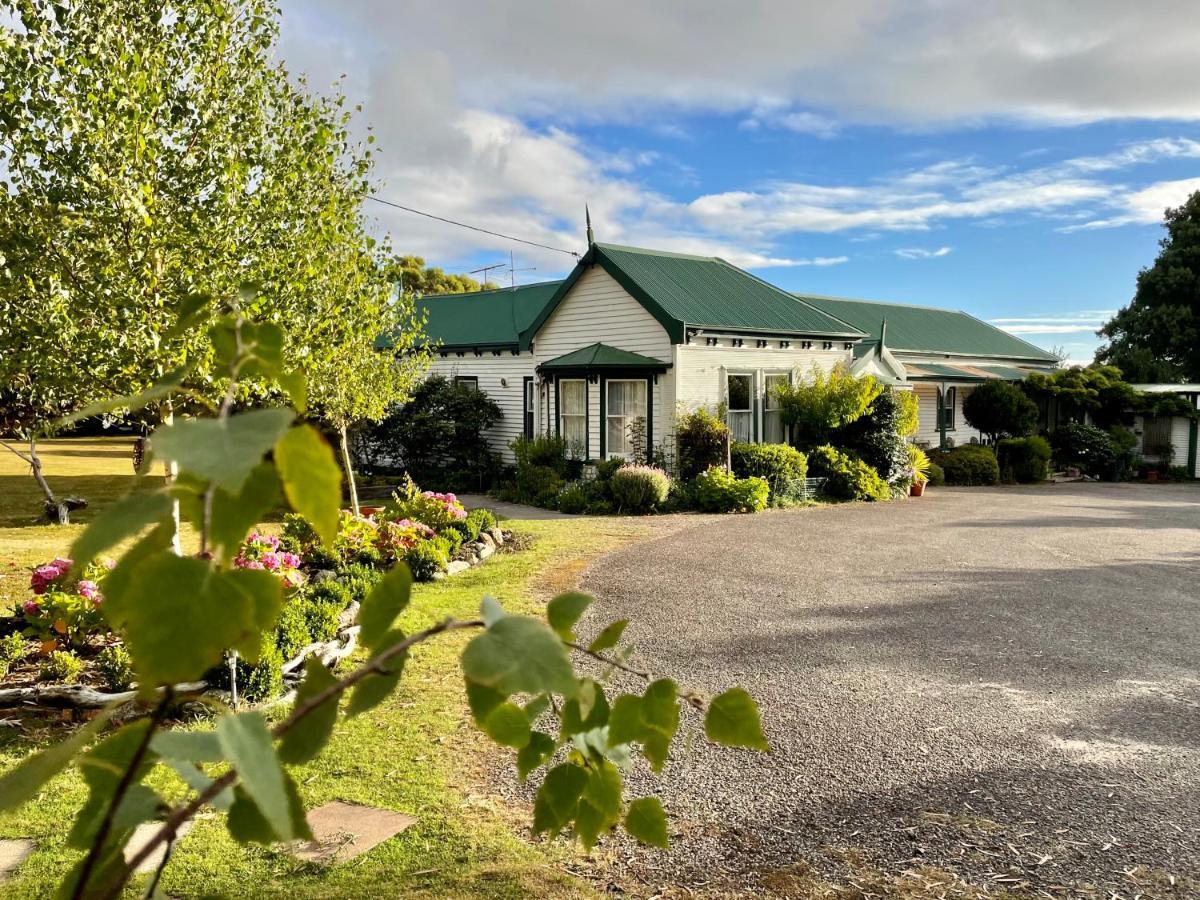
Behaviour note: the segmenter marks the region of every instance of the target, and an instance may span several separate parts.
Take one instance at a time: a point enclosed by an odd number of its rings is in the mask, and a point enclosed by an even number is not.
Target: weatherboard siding
[[[728,373],[758,373],[764,374],[798,372],[801,376],[811,371],[814,364],[827,372],[840,362],[849,363],[851,352],[839,349],[829,351],[768,348],[737,348],[726,346],[711,347],[697,344],[677,345],[674,371],[675,404],[681,412],[690,412],[702,407],[712,410],[725,400],[724,375]],[[756,383],[761,395],[762,379],[757,378]]]
[[[937,424],[938,394],[938,385],[934,383],[921,382],[914,385],[919,401],[919,429],[912,439],[914,443],[927,444],[933,447],[938,447],[940,443],[940,431]],[[946,431],[947,442],[957,446],[983,440],[982,433],[968,425],[963,414],[963,405],[967,395],[974,390],[974,385],[955,384],[947,381],[947,387],[954,387],[956,394],[954,416],[955,427]]]
[[[507,461],[513,461],[514,457],[509,446],[523,431],[524,423],[523,389],[524,377],[534,375],[533,353],[525,352],[516,357],[507,350],[497,357],[485,350],[483,356],[475,356],[472,351],[466,351],[464,357],[459,357],[452,350],[447,357],[435,356],[429,375],[442,375],[451,379],[457,376],[477,377],[479,388],[500,406],[503,416],[499,423],[486,434],[489,445]],[[501,384],[502,378],[507,384]]]

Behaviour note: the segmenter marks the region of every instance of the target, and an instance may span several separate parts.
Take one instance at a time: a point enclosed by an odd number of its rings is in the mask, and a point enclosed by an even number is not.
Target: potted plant
[[[920,448],[910,444],[908,450],[911,478],[909,493],[911,497],[921,497],[928,481],[930,462],[928,455]]]

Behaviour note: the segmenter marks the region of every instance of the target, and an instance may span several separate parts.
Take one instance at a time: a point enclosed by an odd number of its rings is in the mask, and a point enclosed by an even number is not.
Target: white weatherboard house
[[[652,444],[667,444],[677,411],[723,406],[736,440],[780,443],[787,437],[771,392],[774,385],[841,362],[902,387],[912,385],[921,398],[921,443],[964,443],[974,437],[961,418],[962,398],[973,385],[990,378],[1019,379],[1030,370],[1052,370],[1055,357],[964,313],[790,294],[720,259],[593,243],[566,279],[505,289],[421,298],[429,340],[436,348],[432,372],[474,385],[500,404],[504,418],[489,437],[495,449],[511,460],[510,444],[518,435],[554,434],[564,437],[578,455],[590,460],[629,456],[629,424],[642,417]]]
[[[1197,448],[1200,443],[1200,423],[1196,418],[1180,416],[1158,416],[1138,415],[1135,420],[1133,429],[1138,438],[1137,452],[1148,460],[1162,463],[1164,455],[1168,457],[1171,464],[1184,467],[1192,478],[1200,478],[1200,453]],[[1200,384],[1133,384],[1134,389],[1148,393],[1167,393],[1176,394],[1186,399],[1196,410],[1200,411]]]

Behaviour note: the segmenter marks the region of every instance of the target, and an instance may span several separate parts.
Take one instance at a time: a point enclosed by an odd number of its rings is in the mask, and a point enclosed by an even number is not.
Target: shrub
[[[909,466],[908,477],[911,483],[929,483],[930,475],[932,464],[924,450],[914,445],[909,445],[907,450]]]
[[[478,538],[479,534],[485,531],[489,531],[497,526],[497,520],[490,510],[483,508],[478,508],[473,510],[469,513],[467,518],[468,522],[472,523],[475,530],[473,540]]]
[[[1038,407],[1019,386],[1008,381],[992,380],[981,384],[968,393],[963,402],[963,415],[968,424],[989,437],[993,443],[1004,437],[1019,437],[1031,435],[1037,427],[1038,417]]]
[[[498,459],[488,442],[486,433],[502,419],[501,408],[481,390],[455,383],[443,376],[433,375],[416,387],[410,400],[378,424],[367,428],[359,442],[360,453],[370,468],[377,469],[388,460],[402,460],[405,469],[419,480],[452,488],[480,489],[498,467]]]
[[[280,548],[287,551],[296,553],[306,558],[320,546],[320,541],[314,529],[307,519],[297,513],[289,513],[284,517],[280,543]]]
[[[366,596],[383,577],[384,573],[374,566],[361,563],[352,563],[341,566],[336,570],[338,581],[344,589],[348,599],[341,604],[343,609],[351,601],[362,603]]]
[[[837,446],[853,453],[874,469],[885,482],[892,483],[907,477],[910,472],[906,438],[903,432],[907,410],[898,398],[898,392],[885,388],[876,396],[867,412],[836,432],[833,443]]]
[[[867,413],[886,388],[870,375],[854,376],[845,363],[839,363],[827,372],[815,363],[807,377],[778,387],[776,393],[783,423],[792,427],[793,440],[799,447],[806,448],[827,443],[835,431],[845,427]]]
[[[661,469],[646,465],[623,465],[611,478],[611,487],[612,497],[620,510],[632,513],[646,513],[666,502],[672,479]]]
[[[274,632],[276,645],[279,649],[281,657],[285,660],[289,660],[311,641],[304,600],[296,596],[284,601]]]
[[[429,540],[423,541],[408,551],[405,558],[415,581],[430,581],[439,573],[446,571],[449,559],[447,542],[442,538],[436,538]]]
[[[74,652],[62,650],[55,650],[48,654],[41,666],[39,676],[41,680],[66,683],[73,683],[77,681],[84,668],[84,663]]]
[[[258,660],[252,666],[243,660],[238,660],[238,671],[240,698],[248,702],[259,702],[276,696],[282,692],[283,686],[282,666],[285,660],[272,635],[268,633],[264,637]]]
[[[309,641],[317,641],[322,642],[331,640],[336,636],[339,626],[339,617],[351,601],[350,591],[337,582],[329,581],[313,587],[302,595],[300,602],[305,621],[305,626]]]
[[[394,521],[385,520],[378,525],[376,547],[384,562],[389,565],[394,564],[397,559],[402,558],[406,551],[420,541],[435,536],[436,532],[425,524],[407,519],[401,519]],[[450,524],[441,530],[443,534],[456,533],[460,544],[465,539],[467,531],[464,520]]]
[[[885,501],[891,499],[891,491],[876,470],[852,453],[844,452],[828,445],[813,448],[808,457],[810,472],[826,479],[822,492],[831,499],[845,500]]]
[[[559,511],[572,514],[582,513],[586,511],[591,500],[589,493],[582,485],[572,484],[563,489],[558,495],[556,505]]]
[[[27,654],[30,649],[28,639],[17,631],[3,636],[0,640],[0,660],[11,663],[22,660]]]
[[[766,480],[770,488],[770,502],[775,505],[803,498],[804,483],[807,473],[807,459],[804,454],[785,444],[749,444],[740,442],[732,445],[731,458],[733,473],[739,477],[760,477]]]
[[[118,692],[128,690],[135,681],[135,676],[132,657],[128,650],[121,644],[112,644],[102,649],[96,658],[96,668],[109,691]]]
[[[730,434],[727,424],[706,409],[702,408],[680,417],[676,424],[678,476],[685,481],[690,481],[713,466],[723,466],[726,458],[726,447]]]
[[[595,480],[599,483],[605,483],[611,480],[614,474],[624,465],[624,461],[620,458],[613,458],[597,462],[594,467],[595,469]]]
[[[995,455],[990,448],[982,445],[967,444],[951,449],[931,451],[931,459],[943,469],[945,483],[949,485],[993,485],[999,483],[999,466]]]
[[[553,469],[559,476],[565,478],[567,474],[568,448],[565,438],[548,435],[532,437],[521,435],[509,445],[514,453],[518,470],[523,467],[541,467]]]
[[[407,475],[401,485],[386,504],[381,514],[382,518],[393,521],[408,520],[421,523],[438,531],[455,522],[461,521],[467,517],[466,511],[453,493],[438,493],[431,491],[422,491]]]
[[[690,486],[692,504],[698,509],[709,512],[757,512],[766,508],[771,491],[766,479],[759,477],[738,478],[719,466],[713,466],[699,475]]]
[[[1039,483],[1046,479],[1048,472],[1048,464],[1051,457],[1051,446],[1045,438],[1038,436],[1031,436],[1020,438],[1002,438],[997,445],[997,457],[999,468],[1005,481],[1014,481],[1018,483]]]
[[[565,483],[565,478],[555,469],[548,466],[531,465],[529,466],[518,466],[514,484],[515,490],[515,498],[520,502],[530,503],[541,506],[553,506],[553,500],[561,490]]]
[[[602,498],[595,498],[590,501],[587,508],[588,514],[596,516],[611,515],[614,511],[612,503],[608,499]]]
[[[460,531],[450,529],[446,529],[439,536],[440,539],[446,542],[448,559],[453,559],[457,554],[463,543],[463,537]]]
[[[1112,438],[1105,431],[1089,425],[1071,424],[1058,429],[1052,436],[1055,461],[1059,466],[1075,466],[1089,476],[1111,480],[1119,478],[1124,468],[1122,456]]]
[[[934,487],[939,487],[945,485],[945,473],[941,466],[930,460],[928,467],[928,485]]]

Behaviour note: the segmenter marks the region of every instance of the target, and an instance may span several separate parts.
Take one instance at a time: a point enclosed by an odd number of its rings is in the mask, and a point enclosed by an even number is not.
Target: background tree
[[[346,323],[364,327],[364,317],[351,306],[373,290],[390,290],[383,261],[391,254],[365,234],[360,203],[370,191],[371,151],[352,142],[348,129],[352,114],[342,96],[313,96],[272,59],[278,35],[278,10],[271,0],[144,3],[84,0],[64,6],[48,0],[19,0],[6,6],[21,27],[0,30],[1,168],[7,171],[7,190],[0,192],[0,374],[7,426],[22,437],[35,436],[61,415],[102,396],[135,394],[167,373],[186,366],[185,390],[150,416],[169,419],[174,408],[211,405],[224,395],[227,380],[211,368],[213,353],[205,330],[194,327],[202,295],[233,296],[246,281],[262,287],[244,293],[239,314],[254,322],[278,324],[284,335],[282,353],[289,363],[311,375],[332,370],[321,363],[329,349],[347,344]],[[238,401],[250,401],[275,394],[270,378],[239,379]]]
[[[1033,434],[1036,429],[1038,420],[1038,407],[1018,386],[1006,381],[992,380],[981,384],[969,393],[963,403],[963,414],[968,424],[986,435],[993,444],[1002,437],[1020,437]]]
[[[827,372],[815,365],[807,377],[795,379],[794,383],[779,385],[776,389],[783,423],[792,426],[793,443],[802,449],[828,444],[833,432],[850,424],[865,414],[885,388],[872,375],[854,376],[844,364],[840,363]]]
[[[494,289],[499,286],[491,282],[480,283],[466,274],[445,273],[440,267],[427,267],[423,257],[408,255],[397,255],[390,260],[387,267],[388,277],[392,279],[403,293],[419,296],[430,294],[464,293],[487,289]]]
[[[833,434],[832,443],[837,447],[851,450],[875,470],[885,482],[891,483],[910,471],[907,438],[917,430],[917,422],[914,409],[916,396],[913,392],[884,389],[873,401],[868,411]]]
[[[1161,250],[1154,264],[1138,272],[1136,293],[1130,304],[1119,311],[1099,332],[1110,341],[1097,352],[1096,361],[1116,365],[1128,380],[1137,383],[1200,381],[1200,191],[1191,195],[1182,206],[1165,211],[1167,236],[1160,241]]]

